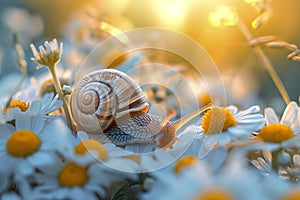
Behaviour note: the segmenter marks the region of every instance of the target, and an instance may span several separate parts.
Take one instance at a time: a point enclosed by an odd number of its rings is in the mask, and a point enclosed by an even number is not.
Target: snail
[[[125,146],[129,144],[150,143],[155,143],[155,138],[160,132],[161,136],[158,141],[157,146],[163,148],[171,148],[176,141],[176,131],[191,119],[209,108],[209,104],[175,122],[169,122],[170,114],[165,119],[148,113],[149,105],[141,89],[137,83],[125,73],[114,69],[101,69],[90,73],[77,82],[72,93],[71,100],[71,109],[73,118],[77,125],[77,129],[88,133],[90,137],[95,139],[103,143],[113,143],[118,146]]]

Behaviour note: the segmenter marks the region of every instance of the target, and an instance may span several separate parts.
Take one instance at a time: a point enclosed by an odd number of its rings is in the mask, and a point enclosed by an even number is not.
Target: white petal
[[[232,140],[229,134],[227,133],[222,133],[219,138],[218,141],[219,146],[223,146]]]
[[[235,115],[237,116],[250,115],[248,114],[256,113],[260,111],[260,107],[256,105],[254,106],[253,106],[243,111],[241,111]]]
[[[36,167],[43,168],[43,166],[49,166],[55,162],[55,159],[52,153],[50,152],[38,152],[33,155],[29,157],[28,156],[28,161],[34,166]]]
[[[215,148],[217,149],[213,149],[204,160],[205,161],[209,164],[211,170],[214,171],[218,170],[224,163],[226,161],[227,157],[227,151],[223,148]]]
[[[34,44],[30,44],[31,49],[35,58],[40,59],[39,55],[36,48]]]
[[[231,127],[226,131],[228,131],[228,135],[229,133],[233,138],[238,139],[245,139],[249,137],[249,135],[250,137],[252,132],[248,130],[246,130],[242,127],[244,126],[234,126],[236,127]]]
[[[220,134],[223,134],[221,133],[219,134],[214,134],[206,135],[206,136],[203,141],[203,143],[200,149],[198,156],[201,159],[208,155],[207,154],[211,151],[218,140]]]
[[[29,116],[28,118],[28,116],[24,114],[25,115],[20,115],[16,118],[15,127],[16,125],[16,130],[31,130],[31,120]]]
[[[48,41],[45,41],[44,46],[46,47],[46,51],[47,49],[49,53],[52,53],[52,49]]]
[[[297,115],[298,107],[296,103],[297,102],[290,102],[287,106],[285,110],[281,119],[280,123],[285,124],[291,126],[295,121]]]
[[[40,52],[44,55],[43,56],[47,55],[45,50],[43,46],[39,46],[39,48]]]
[[[15,129],[14,126],[13,126],[10,124],[0,124],[0,138],[6,138],[10,136],[14,131],[15,133]]]
[[[59,50],[60,54],[61,55],[63,51],[63,44],[64,43],[60,42],[60,46]]]
[[[41,101],[42,101],[42,107],[43,107],[50,104],[53,98],[54,94],[55,93],[52,92],[44,94]]]
[[[24,159],[21,163],[20,161],[17,167],[17,173],[16,178],[20,179],[21,180],[26,177],[33,174],[34,172],[34,168],[28,161]]]
[[[39,134],[43,129],[45,124],[44,121],[43,116],[37,116],[36,118],[35,116],[32,122],[32,126],[31,129],[34,133]]]
[[[41,102],[40,100],[36,100],[32,102],[29,107],[26,111],[25,113],[30,113],[31,116],[33,116],[39,113],[41,109]]]
[[[13,109],[9,109],[7,114],[8,120],[9,122],[11,119],[15,119],[16,117],[17,116],[21,113],[23,112],[18,108],[11,108]]]
[[[228,106],[227,109],[229,109],[229,110],[234,116],[236,114],[238,110],[236,106]]]
[[[279,123],[278,117],[277,116],[275,112],[272,108],[265,108],[265,116],[266,124],[268,125],[272,123]]]
[[[21,200],[22,198],[15,193],[11,192],[7,193],[3,193],[5,194],[1,195],[1,200]]]

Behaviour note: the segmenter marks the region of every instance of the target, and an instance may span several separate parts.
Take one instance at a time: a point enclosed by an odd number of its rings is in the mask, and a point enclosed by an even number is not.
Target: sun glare
[[[238,20],[238,16],[236,12],[235,12],[233,8],[224,5],[220,5],[216,10],[209,15],[209,19],[212,25],[212,26],[216,27],[227,26],[233,26],[237,24]]]

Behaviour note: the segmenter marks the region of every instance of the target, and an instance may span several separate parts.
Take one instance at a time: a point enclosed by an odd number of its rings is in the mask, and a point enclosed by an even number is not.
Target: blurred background
[[[208,53],[219,69],[225,81],[230,81],[229,88],[236,91],[237,98],[240,98],[241,105],[260,104],[264,106],[273,106],[280,112],[283,102],[272,81],[247,43],[244,37],[236,26],[222,27],[213,27],[208,17],[220,4],[231,6],[249,28],[254,36],[274,35],[283,40],[300,46],[300,28],[298,20],[300,1],[296,0],[277,1],[273,0],[270,5],[271,11],[270,18],[257,29],[251,29],[251,23],[260,13],[250,4],[240,0],[157,0],[62,0],[58,1],[48,0],[41,1],[37,0],[0,0],[0,11],[1,15],[0,28],[0,62],[1,66],[0,83],[10,74],[19,73],[12,52],[13,45],[12,38],[12,31],[17,32],[20,42],[24,48],[28,64],[29,76],[35,76],[34,65],[30,60],[31,55],[29,44],[33,42],[40,45],[45,39],[57,38],[67,44],[71,42],[81,44],[86,38],[86,33],[91,27],[91,18],[87,17],[86,10],[88,10],[115,27],[123,31],[141,27],[162,27],[178,31],[189,36],[199,43]],[[292,100],[297,101],[300,94],[300,78],[300,63],[287,59],[289,51],[285,49],[272,49],[264,48],[265,53],[270,59],[283,82]],[[70,64],[75,65],[81,62],[81,58],[77,56]],[[67,48],[70,52],[76,52],[72,46]],[[104,38],[108,36],[103,35],[97,36]]]

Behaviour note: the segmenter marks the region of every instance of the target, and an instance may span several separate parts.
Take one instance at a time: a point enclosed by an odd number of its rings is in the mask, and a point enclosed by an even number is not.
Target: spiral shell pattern
[[[149,106],[141,89],[137,83],[124,73],[113,69],[102,69],[90,73],[80,80],[75,86],[71,99],[71,106],[73,117],[77,125],[78,130],[86,131],[88,133],[100,133],[106,130],[114,123],[115,119],[123,116],[131,112],[138,111],[147,111]]]

